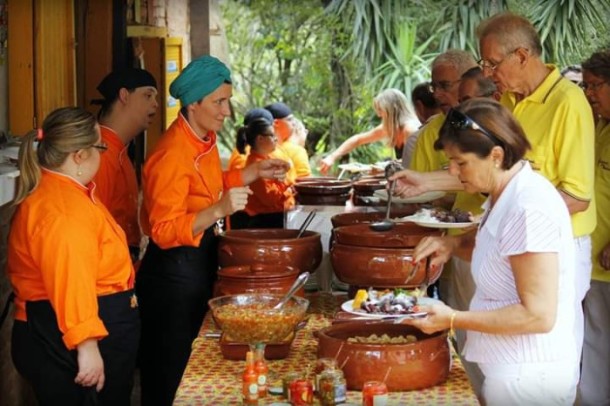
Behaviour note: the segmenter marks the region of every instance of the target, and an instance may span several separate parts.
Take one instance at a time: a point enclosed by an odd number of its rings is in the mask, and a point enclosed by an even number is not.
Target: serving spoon
[[[372,230],[381,232],[390,230],[396,225],[390,218],[391,205],[392,201],[392,196],[394,191],[395,181],[391,181],[390,187],[388,191],[388,198],[385,219],[379,222],[371,223],[369,226]]]
[[[275,310],[279,310],[290,300],[297,290],[301,288],[307,281],[310,275],[310,272],[302,272],[297,278],[289,290],[273,308]]]

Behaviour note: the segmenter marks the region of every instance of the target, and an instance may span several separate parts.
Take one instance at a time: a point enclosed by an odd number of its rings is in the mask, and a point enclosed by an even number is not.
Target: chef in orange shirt
[[[98,116],[102,139],[108,146],[108,151],[102,155],[100,167],[94,179],[97,186],[96,193],[100,200],[104,203],[126,234],[132,260],[136,262],[139,258],[141,235],[138,219],[138,196],[139,192],[135,169],[128,155],[128,146],[133,139],[149,127],[157,111],[157,87],[155,78],[146,70],[133,68],[111,72],[101,81],[97,88],[104,98],[92,102],[102,104]]]
[[[284,180],[270,179],[258,179],[250,185],[253,193],[249,198],[244,212],[249,216],[247,228],[284,228],[284,212],[293,208],[295,204],[294,194],[291,186],[295,183],[296,171],[292,166]],[[250,148],[246,164],[249,165],[272,157],[289,160],[282,150],[277,147],[278,141],[273,129],[273,125],[267,120],[262,117],[249,122],[244,131],[239,132],[241,138],[237,140],[237,149],[244,154],[247,144]]]
[[[16,309],[12,340],[12,357],[17,370],[30,382],[41,405],[108,405],[129,404],[140,332],[137,304],[133,291],[134,270],[131,262],[124,232],[101,202],[95,196],[95,185],[92,181],[99,167],[101,155],[108,147],[101,140],[99,128],[94,116],[79,108],[67,107],[53,111],[44,121],[41,129],[24,137],[19,154],[18,192],[13,202],[17,206],[11,225],[8,244],[8,273],[15,295]]]
[[[144,233],[151,238],[137,276],[136,286],[139,298],[142,323],[142,335],[140,356],[142,399],[144,405],[171,405],[189,356],[192,342],[197,336],[211,297],[217,270],[217,234],[221,231],[224,218],[244,208],[251,192],[247,185],[261,177],[282,179],[290,166],[287,162],[275,159],[263,160],[240,170],[223,172],[217,146],[217,131],[221,130],[225,118],[231,115],[229,102],[232,95],[230,71],[219,59],[209,56],[204,56],[192,61],[170,85],[170,94],[181,101],[182,107],[179,115],[164,134],[147,160],[143,172],[143,200],[141,212],[141,225]]]

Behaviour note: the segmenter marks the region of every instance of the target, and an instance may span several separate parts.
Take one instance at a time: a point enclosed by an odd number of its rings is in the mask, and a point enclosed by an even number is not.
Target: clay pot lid
[[[339,180],[336,179],[332,180],[310,181],[297,183],[293,186],[299,194],[320,195],[327,195],[344,194],[349,192],[352,186],[351,180]]]
[[[409,222],[397,223],[393,229],[383,232],[372,230],[368,224],[358,224],[339,227],[334,230],[336,242],[342,244],[356,246],[384,248],[411,248],[416,246],[423,237],[430,236],[442,236],[442,230],[438,230],[422,227]]]
[[[252,265],[234,266],[225,267],[218,270],[218,276],[224,278],[249,279],[259,280],[260,279],[267,279],[282,278],[295,277],[300,273],[298,269],[294,267],[285,265],[253,264]]]

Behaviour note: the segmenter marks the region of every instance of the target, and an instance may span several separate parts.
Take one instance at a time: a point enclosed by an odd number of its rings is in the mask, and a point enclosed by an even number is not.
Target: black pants
[[[160,248],[151,240],[149,244],[137,276],[136,283],[142,320],[142,335],[140,349],[140,359],[142,394],[142,405],[171,405],[190,355],[192,342],[197,336],[208,307],[207,302],[212,296],[218,266],[217,259],[218,240],[210,227],[204,234],[199,247],[178,247],[165,250]]]
[[[15,321],[12,334],[12,358],[18,372],[31,383],[40,405],[129,405],[133,383],[133,377],[140,334],[140,322],[137,308],[131,308],[132,290],[120,293],[98,297],[99,315],[110,335],[97,342],[104,363],[105,383],[101,392],[97,393],[95,387],[86,388],[73,382],[78,372],[77,351],[67,349],[62,340],[62,334],[58,327],[56,315],[49,301],[26,302],[27,322]]]

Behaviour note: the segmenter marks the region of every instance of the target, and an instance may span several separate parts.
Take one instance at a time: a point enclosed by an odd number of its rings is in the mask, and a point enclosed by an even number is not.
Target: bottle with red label
[[[388,388],[384,382],[376,381],[369,381],[364,383],[362,391],[363,401],[362,406],[386,406],[388,403]]]
[[[245,369],[242,375],[242,396],[244,405],[258,405],[259,396],[258,383],[258,375],[255,369],[254,354],[250,351],[248,351],[246,357],[246,364]]]
[[[255,349],[255,356],[254,367],[257,374],[257,383],[258,387],[259,399],[267,396],[268,383],[268,375],[269,369],[264,357],[265,348],[264,344],[256,344]]]

